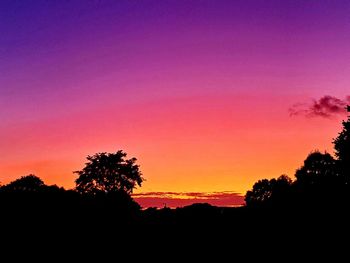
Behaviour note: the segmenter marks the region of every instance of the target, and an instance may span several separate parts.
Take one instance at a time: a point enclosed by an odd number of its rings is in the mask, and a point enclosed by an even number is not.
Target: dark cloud
[[[312,118],[313,117],[317,117],[330,118],[336,115],[341,115],[346,113],[346,106],[350,104],[350,96],[348,96],[343,100],[332,96],[326,95],[317,100],[315,99],[308,103],[302,103],[294,104],[289,110],[291,116],[298,116],[300,115]]]
[[[208,203],[217,206],[241,206],[244,202],[244,197],[236,192],[224,191],[226,192],[150,192],[133,194],[133,198],[144,208],[149,207],[164,207],[165,203],[169,207],[181,207],[195,203]]]

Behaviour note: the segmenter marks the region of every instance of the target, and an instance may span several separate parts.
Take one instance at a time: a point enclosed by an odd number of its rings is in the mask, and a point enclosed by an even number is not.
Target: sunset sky
[[[344,105],[350,101],[350,1],[249,1],[192,0],[156,1],[15,1],[5,0],[0,2],[0,180],[2,184],[33,172],[47,183],[73,188],[76,176],[71,172],[83,168],[86,156],[99,152],[112,152],[122,149],[131,157],[137,157],[146,181],[143,186],[135,191],[143,197],[218,199],[222,196],[230,200],[227,205],[238,204],[237,194],[244,194],[257,180],[287,174],[292,177],[309,152],[316,149],[333,153],[331,141],[341,129],[341,120],[345,118]]]

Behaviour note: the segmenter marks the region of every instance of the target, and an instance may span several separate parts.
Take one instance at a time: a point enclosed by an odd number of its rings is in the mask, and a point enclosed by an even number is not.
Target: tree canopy
[[[311,201],[315,205],[321,205],[346,202],[349,198],[350,166],[350,115],[348,119],[342,123],[343,128],[336,139],[333,140],[335,151],[335,158],[330,154],[326,152],[314,151],[309,154],[300,168],[296,170],[294,182],[288,178],[281,177],[277,179],[264,179],[260,180],[254,184],[252,190],[247,191],[245,198],[247,206],[251,206],[280,203],[288,199],[293,200],[300,205]],[[346,109],[350,114],[350,105]]]
[[[87,162],[82,170],[74,172],[79,176],[76,180],[76,190],[80,193],[88,194],[105,193],[110,193],[122,191],[128,194],[131,194],[134,188],[141,185],[144,179],[138,165],[136,164],[137,158],[126,159],[127,154],[121,150],[114,153],[98,153],[92,156],[87,157],[88,162]]]
[[[43,189],[45,186],[44,182],[38,177],[32,174],[29,175],[25,176],[24,176],[11,182],[8,184],[1,187],[2,191],[13,192],[37,192]]]
[[[349,180],[350,176],[350,106],[348,106],[347,109],[348,113],[349,113],[347,121],[343,121],[342,123],[343,129],[333,141],[335,150],[335,154],[339,162],[339,165],[342,172],[344,176],[346,176]]]
[[[297,170],[295,175],[296,179],[296,183],[306,185],[310,185],[321,184],[327,181],[337,178],[336,161],[329,153],[322,153],[318,151],[314,151],[308,155],[304,162],[304,165]]]
[[[246,204],[249,206],[253,206],[265,204],[269,204],[278,202],[283,201],[284,197],[287,193],[292,183],[292,181],[289,177],[285,175],[281,175],[279,178],[275,179],[274,178],[270,180],[266,179],[260,180],[254,184],[252,190],[247,191],[245,198]]]

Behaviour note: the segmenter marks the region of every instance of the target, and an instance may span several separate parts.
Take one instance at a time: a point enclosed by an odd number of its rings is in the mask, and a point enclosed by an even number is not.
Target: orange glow
[[[158,191],[195,192],[231,191],[243,194],[259,179],[277,177],[282,174],[293,176],[295,170],[302,162],[308,153],[315,149],[332,151],[331,138],[335,137],[340,128],[340,120],[293,118],[288,116],[287,109],[282,100],[275,100],[275,107],[280,107],[280,111],[269,110],[269,103],[250,97],[232,96],[224,97],[198,98],[194,97],[142,104],[137,106],[133,105],[123,108],[123,112],[110,112],[110,108],[106,107],[90,115],[86,112],[64,117],[27,124],[3,130],[1,135],[7,137],[8,141],[2,145],[2,150],[11,150],[12,154],[4,156],[0,166],[1,182],[6,183],[15,178],[30,173],[34,173],[43,178],[46,183],[54,183],[69,188],[74,186],[75,175],[71,172],[83,168],[86,155],[104,151],[111,152],[122,148],[131,156],[136,156],[146,179],[142,188],[136,190],[136,193]],[[121,118],[125,113],[128,117]]]
[[[137,157],[146,181],[136,192],[217,192],[230,191],[243,194],[259,179],[277,177],[285,173],[291,177],[310,151],[317,149],[333,152],[331,141],[341,129],[340,109],[334,118],[322,117],[290,116],[290,108],[300,109],[313,105],[323,96],[338,98],[338,106],[350,102],[349,92],[350,30],[348,1],[165,1],[152,5],[145,1],[122,1],[43,1],[1,1],[0,12],[0,157],[0,181],[3,185],[23,175],[34,173],[47,183],[72,188],[76,177],[72,172],[83,168],[86,156],[101,152],[125,151],[131,157]]]

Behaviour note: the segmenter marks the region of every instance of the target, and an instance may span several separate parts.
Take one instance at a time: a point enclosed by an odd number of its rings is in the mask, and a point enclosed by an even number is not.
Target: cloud
[[[181,207],[193,204],[194,203],[208,203],[212,205],[219,206],[241,206],[244,202],[244,197],[238,193],[229,191],[222,192],[150,192],[133,194],[133,198],[144,208],[151,207],[158,207],[160,208],[166,206],[175,208],[176,207]]]
[[[330,118],[337,115],[342,115],[346,113],[346,106],[350,104],[350,96],[348,96],[343,100],[332,96],[326,95],[317,100],[315,99],[308,103],[302,103],[294,104],[289,110],[290,116],[300,116],[298,115],[305,116],[310,118],[317,117]]]

